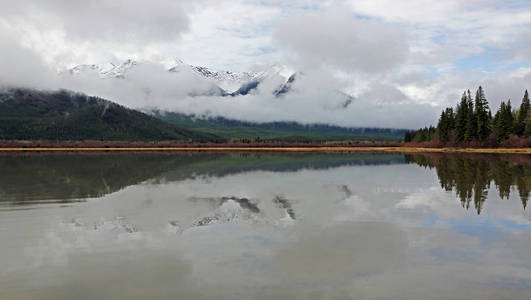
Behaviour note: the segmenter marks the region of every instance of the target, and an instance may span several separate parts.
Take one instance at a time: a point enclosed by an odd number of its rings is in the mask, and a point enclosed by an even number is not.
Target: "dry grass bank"
[[[414,153],[428,153],[432,152],[437,153],[484,153],[531,154],[531,148],[433,148],[411,147],[349,147],[341,146],[329,147],[325,146],[317,147],[313,146],[307,147],[302,146],[294,147],[245,147],[206,146],[202,147],[10,147],[0,148],[0,152],[103,152],[119,152],[117,151],[128,152],[159,151],[167,152],[172,151],[199,151],[203,152],[210,151],[214,152],[219,151],[234,151],[238,152],[242,151],[257,152],[391,152]]]

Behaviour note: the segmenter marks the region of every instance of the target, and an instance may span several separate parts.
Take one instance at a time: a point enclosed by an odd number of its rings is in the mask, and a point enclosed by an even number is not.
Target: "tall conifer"
[[[530,112],[531,114],[530,107],[530,101],[528,91],[526,90],[519,109],[515,126],[515,133],[520,136],[524,135],[526,127],[526,122],[529,118]]]
[[[457,142],[461,142],[465,140],[466,127],[467,123],[468,111],[467,96],[466,92],[464,92],[461,99],[460,103],[457,105],[456,114],[455,126],[456,128],[456,140]]]
[[[466,128],[464,140],[467,141],[471,141],[476,139],[477,129],[477,124],[476,113],[474,109],[474,103],[473,105],[471,94],[469,89],[467,92],[467,107]]]
[[[484,91],[480,85],[476,93],[475,104],[475,115],[477,124],[476,127],[477,132],[476,136],[479,141],[483,141],[489,136],[490,132],[490,123],[488,102],[485,96]]]

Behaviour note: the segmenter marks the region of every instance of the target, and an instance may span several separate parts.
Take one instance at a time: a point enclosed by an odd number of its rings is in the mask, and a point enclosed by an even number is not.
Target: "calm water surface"
[[[463,155],[343,154],[278,154],[258,155],[224,154],[119,154],[97,155],[0,155],[0,299],[531,299],[531,213],[526,208],[531,188],[531,156]]]

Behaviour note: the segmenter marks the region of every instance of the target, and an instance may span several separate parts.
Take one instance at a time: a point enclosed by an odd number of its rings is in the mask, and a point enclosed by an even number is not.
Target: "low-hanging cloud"
[[[407,58],[409,50],[407,41],[407,37],[403,31],[391,25],[371,20],[359,19],[347,13],[336,11],[329,11],[325,13],[302,15],[285,21],[279,25],[274,35],[279,44],[291,48],[304,60],[309,60],[310,64],[315,62],[325,65],[331,65],[347,71],[379,72],[389,70],[403,63]]]
[[[19,55],[35,58],[24,63],[23,68],[13,68],[19,72],[19,76],[0,76],[0,85],[34,87],[44,89],[68,89],[102,97],[132,108],[142,109],[151,108],[207,116],[219,116],[255,122],[284,121],[297,121],[303,123],[325,123],[345,126],[366,127],[386,127],[415,128],[431,122],[438,110],[431,106],[417,104],[390,87],[379,85],[371,85],[361,93],[353,98],[341,92],[349,86],[350,82],[339,80],[324,69],[299,72],[288,93],[280,97],[276,97],[273,92],[281,82],[278,76],[267,77],[256,89],[244,96],[226,97],[216,94],[217,86],[212,82],[196,74],[189,68],[182,68],[177,72],[170,72],[161,64],[144,61],[126,72],[124,78],[115,78],[101,79],[97,71],[90,70],[73,75],[66,72],[58,73],[35,56],[30,49],[21,47],[9,52],[12,61],[23,61]],[[349,104],[345,106],[345,100],[349,100]]]
[[[416,128],[435,123],[442,107],[457,104],[464,89],[474,90],[480,85],[484,86],[492,110],[496,109],[501,101],[510,98],[514,106],[519,105],[524,90],[529,87],[531,72],[527,65],[530,9],[497,6],[495,1],[483,0],[466,5],[456,0],[440,5],[425,1],[408,1],[398,4],[390,0],[356,1],[351,5],[336,2],[280,1],[179,1],[163,0],[147,2],[141,0],[121,1],[96,0],[91,2],[52,0],[48,1],[0,1],[0,86],[18,86],[52,90],[64,88],[102,97],[133,108],[153,108],[209,116],[221,116],[251,121],[298,121],[304,123],[326,123],[349,126]],[[168,63],[176,56],[196,65],[242,71],[252,70],[253,65],[288,64],[297,74],[288,92],[277,98],[273,93],[286,78],[270,77],[247,95],[234,97],[223,97],[215,83],[185,68],[177,72],[168,72],[168,65],[162,66],[160,62]],[[96,70],[73,75],[66,73],[58,74],[58,69],[85,63],[117,63],[129,58],[136,59],[140,64],[127,71],[125,78],[100,79]],[[489,55],[480,56],[487,47],[501,59],[493,65]],[[456,62],[472,56],[471,64],[462,65]]]

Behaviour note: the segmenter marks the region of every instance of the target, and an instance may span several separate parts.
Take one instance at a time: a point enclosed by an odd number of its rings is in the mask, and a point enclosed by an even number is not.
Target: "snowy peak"
[[[72,68],[68,70],[69,73],[73,75],[89,71],[92,71],[101,72],[101,67],[97,65],[93,64],[82,64],[84,65],[79,65]]]
[[[123,78],[125,77],[125,73],[130,69],[138,65],[136,61],[129,59],[118,65],[111,64],[112,66],[111,68],[104,70],[100,71],[100,77],[105,78]]]
[[[176,59],[173,66],[167,69],[169,72],[186,74],[191,73],[199,80],[216,86],[215,92],[199,93],[201,95],[239,96],[257,92],[259,86],[263,89],[264,85],[274,96],[279,97],[289,92],[294,83],[296,74],[294,70],[284,65],[273,65],[257,72],[245,72],[215,71],[206,67],[190,65],[185,63],[181,59]],[[110,64],[106,67],[93,64],[78,65],[68,70],[71,75],[75,75],[87,72],[96,72],[100,78],[104,79],[119,78],[125,78],[128,71],[140,64],[136,60],[129,59],[120,64]]]
[[[255,75],[255,74],[247,72],[239,72],[221,71],[217,72],[205,67],[195,66],[191,66],[192,69],[199,74],[207,78],[210,78],[214,80],[221,81],[230,80],[235,81],[239,81],[243,82],[251,80]]]
[[[97,72],[99,77],[103,79],[110,78],[124,78],[127,71],[137,65],[138,63],[133,60],[129,59],[118,65],[111,63],[110,62],[109,67],[103,67],[98,65],[92,64],[85,64],[76,66],[68,70],[71,75],[75,75],[83,73],[92,71]]]
[[[288,79],[296,73],[296,71],[289,67],[284,65],[275,64],[255,74],[255,78],[258,79],[269,78],[271,77],[278,76],[282,78],[287,81]]]
[[[168,69],[171,72],[180,72],[186,69],[190,70],[201,78],[207,79],[213,82],[217,85],[224,90],[228,92],[233,92],[240,88],[244,84],[250,81],[255,77],[255,73],[243,72],[219,71],[215,71],[206,67],[190,65],[186,64],[180,59],[176,59],[175,65]]]

